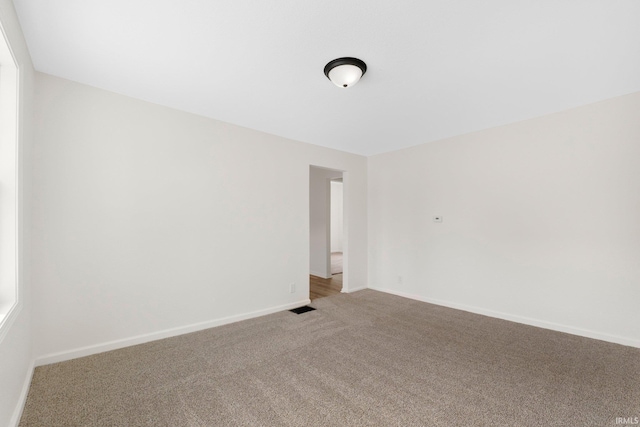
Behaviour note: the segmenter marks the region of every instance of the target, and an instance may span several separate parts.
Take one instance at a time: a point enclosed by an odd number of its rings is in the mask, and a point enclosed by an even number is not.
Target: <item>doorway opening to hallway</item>
[[[344,263],[346,242],[344,230],[344,185],[343,172],[334,170],[311,166],[310,171],[310,276],[309,288],[311,300],[339,293],[343,290]]]

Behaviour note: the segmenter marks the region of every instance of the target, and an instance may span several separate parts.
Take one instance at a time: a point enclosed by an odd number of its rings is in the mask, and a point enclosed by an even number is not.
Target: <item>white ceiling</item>
[[[636,0],[437,0],[14,0],[36,70],[164,105],[305,142],[365,155],[370,155],[522,120],[640,90],[640,1]],[[322,73],[326,63],[341,56],[355,56],[367,62],[368,72],[357,85],[346,90],[335,87]]]

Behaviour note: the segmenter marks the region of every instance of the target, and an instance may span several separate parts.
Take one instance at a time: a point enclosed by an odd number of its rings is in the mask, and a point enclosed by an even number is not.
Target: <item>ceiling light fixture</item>
[[[360,59],[348,57],[331,60],[324,68],[324,73],[337,87],[346,88],[355,85],[365,73],[367,69],[366,64]]]

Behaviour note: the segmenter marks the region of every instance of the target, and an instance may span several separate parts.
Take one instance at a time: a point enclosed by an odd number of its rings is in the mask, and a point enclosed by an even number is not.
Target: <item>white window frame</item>
[[[19,79],[20,73],[19,67],[9,43],[1,21],[0,22],[0,201],[0,343],[4,338],[22,307],[22,301],[19,283],[19,161],[19,123],[20,99],[19,95],[20,85]]]

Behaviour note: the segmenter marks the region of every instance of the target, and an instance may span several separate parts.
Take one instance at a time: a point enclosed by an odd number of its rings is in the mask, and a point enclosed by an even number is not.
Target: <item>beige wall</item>
[[[370,287],[495,316],[640,347],[640,166],[640,92],[563,112],[369,158],[369,251]],[[432,222],[433,215],[443,215],[443,223]]]
[[[207,327],[304,304],[308,301],[309,243],[309,165],[314,165],[347,171],[349,178],[349,240],[357,254],[350,259],[349,282],[354,288],[367,286],[366,158],[351,154],[289,140],[144,102],[44,74],[36,73],[36,141],[34,176],[34,228],[35,350],[41,364]],[[296,293],[290,293],[290,283],[296,283]]]

